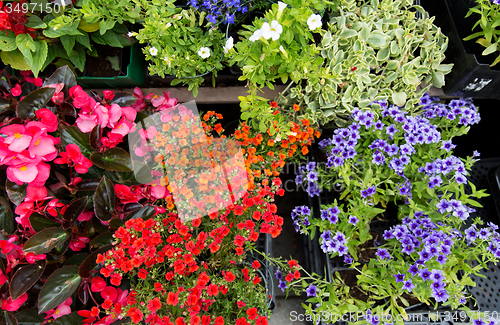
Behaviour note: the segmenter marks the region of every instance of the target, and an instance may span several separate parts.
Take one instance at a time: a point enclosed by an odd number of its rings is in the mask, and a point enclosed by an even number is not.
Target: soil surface
[[[122,49],[120,48],[113,47],[96,44],[94,44],[98,54],[98,57],[95,57],[87,55],[86,58],[86,71],[85,76],[94,77],[115,77],[121,74],[121,71],[114,70],[111,63],[106,57],[113,57],[117,56],[121,62],[121,57]]]

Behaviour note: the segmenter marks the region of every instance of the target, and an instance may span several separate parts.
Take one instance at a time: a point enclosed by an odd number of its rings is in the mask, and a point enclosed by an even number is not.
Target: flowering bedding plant
[[[189,86],[189,90],[193,90],[193,96],[197,96],[197,89],[204,80],[201,76],[212,71],[215,78],[218,71],[222,69],[221,61],[226,43],[226,36],[212,21],[208,20],[205,12],[196,10],[192,8],[187,9],[175,8],[174,1],[168,1],[166,6],[161,6],[151,9],[150,16],[146,18],[142,29],[133,34],[141,43],[147,43],[143,50],[147,59],[152,63],[149,67],[150,73],[164,77],[168,75],[173,75],[177,78],[170,85],[182,83]]]
[[[485,48],[481,55],[485,56],[499,52],[500,37],[500,31],[496,22],[499,18],[500,2],[497,0],[477,0],[477,5],[470,9],[466,16],[466,18],[473,15],[478,19],[472,28],[472,31],[476,30],[479,26],[480,31],[474,33],[463,39],[466,41],[476,39],[476,42]],[[500,55],[498,55],[491,64],[490,66],[494,66],[500,62]]]
[[[296,230],[313,236],[319,231],[321,249],[335,259],[340,258],[356,272],[357,280],[347,291],[344,283],[337,273],[331,283],[312,276],[303,278],[315,281],[308,287],[309,302],[318,304],[317,310],[338,313],[359,311],[390,315],[405,314],[404,307],[410,306],[407,299],[411,296],[426,304],[450,306],[453,311],[467,301],[466,285],[475,285],[469,275],[476,274],[491,261],[496,262],[500,255],[500,236],[494,224],[484,225],[481,219],[473,216],[474,207],[481,206],[473,199],[485,196],[484,190],[477,191],[471,183],[471,193],[465,193],[464,186],[467,182],[467,174],[475,160],[469,156],[465,161],[452,154],[452,138],[467,133],[470,125],[478,123],[480,119],[477,109],[469,99],[451,100],[447,105],[425,94],[420,100],[420,105],[409,111],[383,101],[373,102],[370,109],[354,109],[348,127],[336,129],[332,138],[321,140],[320,146],[327,154],[325,168],[313,161],[302,167],[296,179],[297,183],[305,183],[309,195],[314,196],[336,184],[341,184],[344,190],[339,200],[322,207],[317,219],[311,218],[311,210],[307,207],[297,206],[292,214]],[[384,220],[394,224],[383,233],[376,233],[372,227],[374,220]],[[397,217],[388,215],[390,205],[396,205]],[[332,289],[336,293],[334,300],[323,300]],[[314,313],[309,304],[308,311]]]
[[[87,94],[77,84],[69,67],[62,67],[44,81],[24,73],[19,80],[3,70],[1,108],[1,162],[5,187],[0,211],[2,264],[0,268],[1,294],[0,303],[7,319],[14,323],[28,320],[40,324],[55,320],[61,323],[109,324],[119,320],[142,321],[153,324],[267,324],[268,294],[261,283],[262,265],[252,252],[260,233],[277,237],[284,220],[275,214],[274,194],[283,195],[279,173],[285,162],[307,152],[309,146],[319,134],[310,127],[307,120],[274,125],[275,133],[261,131],[244,123],[226,140],[218,120],[223,117],[212,112],[205,113],[199,128],[194,128],[197,117],[168,94],[144,96],[138,87],[133,93],[103,91],[104,98]],[[244,191],[233,190],[230,204],[202,217],[195,215],[185,219],[180,213],[190,195],[176,187],[176,175],[170,179],[165,176],[165,164],[178,165],[183,157],[174,155],[172,139],[191,132],[196,133],[191,139],[205,139],[205,143],[232,142],[240,146],[243,172],[230,175]],[[153,156],[152,177],[148,183],[136,172],[126,143],[136,135],[141,139],[133,152],[139,157]],[[202,158],[223,150],[216,146],[204,148],[185,142],[190,149],[198,148]],[[160,116],[161,128],[143,128],[144,121]],[[197,182],[200,192],[212,193],[211,182]],[[282,270],[298,277],[296,261]],[[293,133],[286,141],[275,135]],[[196,168],[195,150],[189,154]],[[218,162],[231,162],[223,157]],[[245,295],[250,289],[255,295]],[[165,156],[178,161],[167,161]]]

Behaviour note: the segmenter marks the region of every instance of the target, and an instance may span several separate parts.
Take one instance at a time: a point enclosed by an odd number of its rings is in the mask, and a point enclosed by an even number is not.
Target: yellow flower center
[[[119,129],[123,126],[121,125],[120,125],[116,128]]]
[[[15,138],[19,139],[21,136],[21,134],[19,133],[15,133],[14,136]]]
[[[41,141],[37,140],[34,145],[35,145],[35,146],[39,144],[39,142]]]
[[[27,169],[27,167],[25,166],[23,166],[18,169],[21,171],[26,171]]]
[[[60,310],[58,308],[55,312],[55,314],[59,314],[60,312]]]

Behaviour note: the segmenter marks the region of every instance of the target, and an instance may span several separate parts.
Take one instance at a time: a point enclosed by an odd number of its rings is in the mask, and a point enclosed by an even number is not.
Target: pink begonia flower
[[[163,199],[169,195],[169,191],[167,190],[166,186],[164,186],[156,184],[151,184],[151,194],[154,198],[159,199]]]
[[[69,246],[70,249],[74,251],[79,251],[86,247],[86,245],[90,240],[90,238],[89,238],[75,234],[74,232],[72,235],[72,237]]]
[[[95,106],[95,100],[86,93],[82,88],[82,87],[78,85],[71,88],[70,87],[69,93],[70,95],[73,99],[73,105],[77,108],[81,108],[90,110],[90,106]]]
[[[43,80],[39,77],[35,78],[31,77],[27,76],[29,77],[25,77],[25,80],[33,84],[37,87],[41,87],[43,84]]]
[[[114,91],[108,90],[103,90],[103,94],[106,100],[111,100],[113,99],[115,95],[114,96]]]
[[[11,94],[16,97],[21,95],[22,91],[21,89],[21,85],[18,83],[17,83],[14,88],[11,89]]]
[[[107,108],[109,117],[108,126],[112,128],[114,128],[122,116],[122,110],[120,106],[116,104],[112,104]]]
[[[122,184],[115,184],[115,191],[116,195],[120,201],[124,204],[131,203],[137,203],[139,199],[139,198],[136,193],[132,192],[130,187],[127,186]]]
[[[71,297],[70,297],[66,300],[55,309],[48,310],[46,313],[47,315],[44,319],[53,318],[54,320],[63,316],[71,313],[71,309],[70,307],[73,301]]]
[[[103,291],[106,287],[107,286],[106,282],[102,277],[98,276],[91,279],[91,291],[94,292],[99,292]]]
[[[16,222],[26,228],[31,228],[31,225],[29,221],[29,218],[34,211],[35,203],[51,198],[47,196],[48,193],[46,188],[43,186],[39,187],[29,184],[27,188],[27,194],[23,202],[16,207],[15,212],[19,216],[15,218]]]
[[[141,129],[139,130],[139,134],[141,138],[145,140],[148,139],[153,139],[157,132],[157,129],[153,126],[149,126],[147,130]]]
[[[74,166],[76,172],[83,174],[87,173],[89,168],[94,164],[82,154],[80,149],[77,145],[73,144],[68,144],[66,147],[66,152],[61,152],[60,155],[63,158],[58,158],[54,160],[54,164],[67,164],[70,166]]]
[[[49,132],[53,132],[57,130],[58,124],[58,120],[56,115],[50,110],[46,108],[42,108],[35,111],[35,114],[38,120],[47,127],[47,131]]]
[[[2,286],[8,279],[8,278],[4,273],[1,268],[0,270],[0,286]]]
[[[25,133],[25,126],[18,124],[14,124],[3,127],[0,131],[0,133],[8,136],[4,139],[4,143],[8,145],[8,150],[15,152],[21,152],[26,149],[29,145],[31,141],[32,137],[26,134]]]
[[[94,214],[94,212],[92,211],[84,211],[78,216],[77,220],[81,222],[85,221],[89,221],[93,218]]]
[[[36,255],[35,253],[31,252],[30,252],[25,255],[25,257],[26,261],[31,264],[35,263],[38,260],[44,260],[46,259],[46,255],[44,254],[40,254]]]
[[[63,83],[56,83],[58,84],[54,84],[47,86],[47,87],[56,89],[54,94],[51,99],[54,104],[58,104],[62,102],[64,99],[64,94],[65,93],[61,92],[64,87],[65,84]]]
[[[111,148],[116,147],[119,143],[123,142],[123,138],[124,138],[121,134],[113,133],[109,132],[107,136],[108,137],[102,137],[101,139],[101,143],[106,147]]]
[[[2,301],[1,307],[3,310],[12,311],[17,311],[20,307],[20,306],[26,302],[27,298],[27,293],[25,292],[17,299],[13,301],[11,297],[7,299]]]
[[[88,133],[98,124],[96,115],[91,115],[79,114],[79,116],[76,122],[77,125],[81,132]]]
[[[40,186],[44,185],[49,176],[50,172],[50,165],[42,162],[37,162],[39,163],[24,164],[13,166],[9,166],[7,169],[7,176],[10,181],[14,182],[18,185],[23,185],[23,183],[30,183],[35,186]]]
[[[124,118],[122,118],[120,122],[110,131],[110,133],[119,134],[123,137],[128,134],[133,127],[133,124]]]
[[[170,98],[170,92],[163,92],[164,96],[160,96],[154,95],[152,99],[151,100],[152,105],[159,110],[165,110],[170,108],[174,108],[177,104],[178,103],[177,98]]]
[[[129,121],[134,122],[136,118],[137,114],[137,111],[131,107],[129,106],[124,106],[126,107],[121,107],[122,112],[122,116],[129,120]]]

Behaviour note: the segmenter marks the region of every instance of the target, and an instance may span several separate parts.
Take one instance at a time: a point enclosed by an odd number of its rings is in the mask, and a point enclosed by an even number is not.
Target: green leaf
[[[16,206],[23,202],[23,201],[26,196],[26,189],[28,184],[18,185],[15,183],[7,179],[6,182],[6,188],[7,194],[11,202],[13,202]]]
[[[32,57],[32,65],[31,69],[35,77],[38,77],[38,73],[41,71],[42,67],[43,67],[48,55],[48,46],[46,42],[45,41],[35,42],[36,46],[36,49],[33,54]]]
[[[382,48],[386,46],[387,44],[388,36],[379,31],[375,31],[370,34],[370,35],[367,40],[367,43],[371,46],[375,48]]]
[[[45,321],[44,316],[45,318],[45,314],[39,315],[36,307],[32,308],[30,308],[22,311],[14,315],[18,321],[18,325],[40,325]]]
[[[81,265],[85,259],[90,255],[86,253],[80,253],[70,257],[66,262],[65,265]]]
[[[154,216],[155,212],[154,206],[147,205],[142,208],[136,211],[135,211],[128,216],[127,216],[125,221],[130,219],[141,218],[145,220],[149,219]]]
[[[433,85],[437,88],[441,88],[445,83],[444,75],[442,72],[438,71],[432,71],[432,81]]]
[[[0,229],[9,234],[13,232],[15,228],[14,220],[14,216],[11,207],[9,203],[4,197],[0,197]]]
[[[55,271],[47,280],[41,290],[39,295],[38,308],[39,313],[43,313],[51,309],[55,308],[62,303],[76,291],[82,280],[78,273],[79,266],[71,265],[69,266],[65,266]]]
[[[102,35],[99,35],[99,33],[92,33],[91,36],[93,41],[99,44],[104,45],[108,45],[114,47],[123,47],[119,40],[117,36],[113,31],[109,30]]]
[[[485,49],[482,53],[483,56],[485,56],[495,52],[496,51],[497,51],[498,44],[496,43],[494,43],[492,44]]]
[[[358,34],[356,30],[351,29],[347,29],[340,33],[339,38],[343,39],[347,39],[356,36]]]
[[[44,108],[49,101],[55,93],[55,88],[44,87],[36,90],[32,92],[25,97],[19,102],[17,106],[16,111],[17,116],[25,120],[26,119],[35,117],[35,111],[39,109]]]
[[[407,98],[407,96],[405,92],[398,92],[397,94],[395,91],[392,95],[393,102],[398,106],[401,107],[405,105]]]
[[[76,39],[75,37],[76,42],[77,42],[84,46],[90,50],[92,49],[90,43],[90,38],[87,33],[83,33],[82,35],[76,35]]]
[[[77,68],[81,71],[83,72],[83,71],[85,67],[85,59],[86,61],[85,51],[81,51],[74,49],[73,49],[70,54],[69,56],[70,60],[75,66]]]
[[[69,144],[76,144],[80,149],[83,154],[88,157],[93,151],[89,143],[89,135],[80,131],[77,126],[64,126],[61,135],[61,142],[64,148]]]
[[[117,104],[122,107],[127,106],[132,106],[137,100],[137,98],[132,94],[127,92],[121,91],[119,91],[114,94],[113,100],[112,98],[111,103],[113,103]]]
[[[17,49],[16,39],[15,34],[11,32],[7,35],[5,31],[1,31],[0,34],[0,50],[5,51],[13,51]]]
[[[0,317],[0,325],[18,325],[18,323],[15,317],[9,312],[5,310],[4,310]]]
[[[48,228],[41,231],[32,236],[24,245],[24,252],[33,252],[38,255],[39,254],[43,254],[48,252],[62,243],[71,236],[71,231],[66,231],[60,228],[53,227],[55,228]]]
[[[66,220],[75,221],[78,217],[83,211],[87,205],[88,199],[86,195],[85,197],[79,198],[72,201],[67,208],[64,213],[63,218]]]
[[[110,232],[103,233],[97,236],[90,241],[89,246],[92,250],[93,247],[105,247],[103,246],[111,245],[113,241],[113,237],[114,231],[110,231]]]
[[[106,58],[111,64],[111,66],[113,70],[120,71],[120,61],[118,56],[112,56],[114,57],[109,56]]]
[[[52,324],[55,325],[68,325],[83,324],[83,322],[84,318],[79,315],[77,311],[74,312],[56,319]]]
[[[0,57],[4,64],[9,65],[14,69],[21,70],[21,71],[30,70],[30,66],[29,66],[21,52],[18,50],[8,51],[2,51],[0,55]]]
[[[42,21],[44,20],[40,19],[37,15],[32,15],[28,17],[27,23],[23,24],[27,27],[35,29],[40,28],[46,28],[47,26],[47,24]]]
[[[47,218],[46,217],[34,212],[29,218],[30,223],[32,227],[35,232],[39,232],[47,228],[54,227],[58,227],[61,225],[60,224]]]
[[[34,285],[38,280],[42,274],[45,268],[45,260],[41,266],[37,263],[29,264],[18,269],[12,278],[9,289],[11,294],[12,300],[17,299]]]
[[[105,176],[103,176],[100,181],[95,193],[94,200],[94,211],[96,216],[101,220],[106,221],[110,220],[113,215],[116,203],[116,199],[114,187],[113,183]]]
[[[110,171],[117,171],[128,172],[132,171],[132,162],[129,154],[123,149],[118,147],[114,147],[106,150],[102,153],[98,152],[94,152],[90,157],[90,160],[97,166],[103,169]]]
[[[61,42],[68,55],[71,56],[71,52],[73,49],[75,45],[76,41],[76,36],[70,35],[64,35],[60,37]]]
[[[71,69],[67,66],[62,66],[57,69],[49,78],[46,78],[43,84],[43,87],[47,87],[47,86],[59,83],[64,83],[63,91],[65,95],[65,97],[69,96],[69,89],[77,85],[75,76]]]

